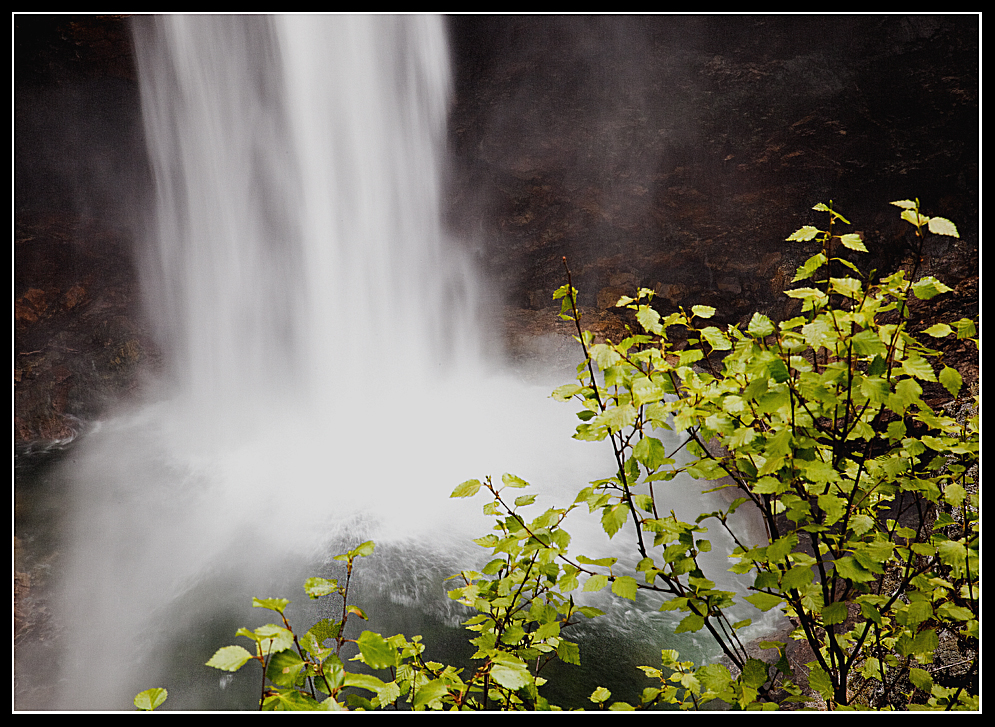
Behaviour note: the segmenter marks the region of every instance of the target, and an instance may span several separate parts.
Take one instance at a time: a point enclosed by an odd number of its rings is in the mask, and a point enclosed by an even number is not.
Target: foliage
[[[140,711],[152,711],[163,704],[166,700],[168,695],[167,691],[163,688],[151,688],[139,693],[134,699],[134,705]]]
[[[424,659],[420,635],[409,640],[400,634],[388,638],[367,630],[354,639],[344,637],[349,617],[367,618],[360,608],[346,604],[354,560],[372,553],[375,545],[370,541],[335,559],[347,562],[346,582],[311,577],[303,586],[312,599],[336,595],[343,602],[338,620],[322,619],[300,638],[295,634],[284,612],[290,602],[279,598],[253,599],[253,606],[270,609],[280,615],[283,624],[268,624],[252,631],[242,628],[236,633],[254,642],[254,654],[239,645],[220,648],[206,665],[225,671],[236,671],[253,659],[261,665],[263,674],[259,704],[262,710],[314,710],[399,708],[426,709],[551,708],[537,692],[544,681],[537,673],[553,658],[578,664],[578,647],[560,636],[560,630],[583,618],[600,614],[596,609],[576,607],[571,600],[554,593],[546,575],[552,559],[565,553],[566,544],[532,542],[518,516],[511,514],[497,525],[505,537],[496,543],[492,534],[478,541],[505,555],[489,562],[482,573],[466,571],[454,577],[464,584],[449,595],[481,612],[465,623],[469,631],[480,634],[470,641],[478,648],[473,657],[481,664],[464,679],[462,670]],[[374,671],[388,673],[382,678],[373,674],[346,672],[343,649],[349,643],[359,652],[352,658]],[[525,487],[525,483],[506,474],[505,481],[512,487]],[[479,488],[478,482],[461,485],[462,493]],[[488,480],[487,486],[501,503],[500,493]],[[519,506],[532,497],[517,498]],[[498,576],[490,581],[484,574]]]
[[[672,595],[664,607],[686,614],[677,631],[709,630],[740,674],[735,680],[719,665],[692,668],[665,652],[664,665],[685,691],[666,700],[695,705],[716,697],[745,709],[775,700],[775,685],[787,701],[805,699],[785,656],[785,643],[769,642],[782,656],[772,667],[748,656],[735,634],[746,622],[730,623],[727,614],[736,594],[717,590],[697,562],[708,541],[694,539],[704,521],[715,520],[735,538],[733,572],[755,577],[747,601],[764,611],[780,607],[797,626],[791,638],[807,641],[815,657],[808,665],[808,684],[830,706],[977,708],[977,659],[972,666],[974,686],[942,687],[923,667],[931,662],[941,627],[975,645],[978,637],[978,501],[972,472],[979,455],[978,417],[964,423],[925,404],[922,382],[938,382],[954,398],[963,386],[960,374],[908,331],[910,298],[928,300],[951,289],[936,279],[899,271],[872,285],[849,258],[833,254],[839,245],[854,253],[867,251],[859,234],[835,234],[835,224],[849,224],[831,205],[814,207],[829,214],[828,231],[805,226],[787,240],[818,243],[821,249],[800,267],[793,282],[812,282],[785,292],[801,303],[801,314],[778,324],[756,313],[745,328],[708,325],[716,310],[702,305],[664,317],[651,307],[652,290],[618,302],[633,311],[644,332],[617,343],[596,344],[581,328],[572,285],[561,287],[562,317],[575,321],[587,358],[576,383],[558,388],[553,396],[582,402],[577,439],[612,441],[618,467],[616,476],[580,493],[592,511],[599,510],[609,536],[631,518],[637,533],[643,587]],[[683,523],[660,511],[660,488],[681,469],[740,491],[728,510],[702,514],[694,523]],[[956,227],[946,219],[922,216],[917,201],[900,201],[901,217],[914,225],[921,252],[925,232],[956,236]],[[753,506],[762,514],[770,542],[756,545],[731,529],[729,517],[740,506]],[[672,428],[687,432],[686,447],[697,459],[678,468],[652,430]],[[975,323],[966,319],[930,327],[924,333],[933,338],[958,337],[977,345]],[[667,337],[669,328],[685,329],[688,347],[675,351]]]
[[[949,291],[938,279],[898,271],[873,284],[847,256],[866,251],[861,236],[834,230],[849,223],[829,204],[814,208],[829,215],[828,230],[805,226],[787,239],[820,247],[800,268],[787,295],[800,302],[800,315],[777,324],[758,313],[744,327],[710,325],[716,310],[704,305],[663,316],[652,307],[653,292],[644,289],[617,304],[632,311],[642,330],[618,343],[598,343],[582,328],[571,278],[554,296],[562,300],[561,317],[574,322],[585,357],[576,382],[555,389],[555,400],[580,402],[576,439],[612,442],[616,474],[582,489],[571,505],[526,517],[536,498],[515,475],[463,482],[452,497],[488,496],[483,512],[494,519],[493,531],[475,541],[493,554],[481,571],[462,571],[449,595],[474,613],[465,623],[475,649],[472,665],[461,669],[426,660],[421,638],[363,632],[355,639],[344,636],[351,617],[366,619],[361,609],[346,604],[354,560],[373,552],[373,542],[337,557],[346,563],[345,583],[313,577],[304,584],[310,598],[341,598],[341,610],[298,637],[285,617],[285,599],[255,599],[253,605],[277,612],[283,623],[237,631],[255,647],[224,646],[207,665],[231,672],[254,660],[262,666],[260,709],[558,709],[541,696],[544,668],[554,660],[579,664],[579,646],[569,638],[571,625],[602,612],[575,604],[573,593],[610,589],[617,597],[634,600],[641,589],[669,597],[661,609],[683,613],[677,632],[707,631],[723,650],[729,664],[696,665],[665,649],[659,665],[640,667],[649,682],[637,706],[615,701],[602,686],[590,695],[592,704],[617,710],[673,705],[698,709],[717,699],[741,709],[766,709],[819,697],[828,708],[978,709],[977,657],[966,683],[945,686],[929,670],[942,633],[951,634],[976,653],[979,628],[978,499],[974,479],[979,453],[978,417],[964,423],[926,404],[923,385],[941,387],[955,398],[963,386],[960,375],[909,330],[911,303]],[[805,674],[796,674],[787,657],[787,643],[773,640],[759,644],[776,655],[771,665],[751,656],[737,634],[751,622],[730,617],[731,607],[743,599],[762,611],[781,609],[796,626],[790,638],[806,642],[813,653]],[[572,555],[564,520],[575,508],[597,514],[607,535],[632,527],[639,559],[635,572],[624,572],[617,559]],[[683,523],[663,505],[682,472],[738,491],[730,506]],[[732,535],[731,572],[752,577],[749,596],[717,588],[698,557],[712,548],[704,524],[710,522]],[[957,236],[953,223],[921,215],[917,201],[896,202],[922,245],[926,232]],[[736,531],[732,515],[740,508],[756,509],[770,536],[761,544]],[[977,345],[975,323],[964,319],[924,330],[935,340],[952,336]],[[682,430],[690,460],[681,465],[655,434],[658,429]],[[347,672],[343,660],[347,649],[375,674]],[[161,705],[148,691],[135,698],[140,709]],[[670,341],[672,328],[687,333],[683,349]]]

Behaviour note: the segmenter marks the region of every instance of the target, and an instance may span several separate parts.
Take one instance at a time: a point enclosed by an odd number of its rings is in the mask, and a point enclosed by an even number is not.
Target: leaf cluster
[[[962,423],[923,401],[923,384],[936,381],[954,398],[964,386],[959,372],[943,363],[943,355],[908,332],[910,299],[928,300],[951,289],[935,278],[899,271],[872,284],[851,260],[833,254],[837,244],[853,252],[867,251],[860,235],[835,233],[834,225],[850,223],[828,204],[814,207],[829,214],[828,230],[806,225],[787,240],[817,243],[822,248],[799,268],[788,296],[801,301],[801,315],[777,324],[757,313],[744,328],[710,325],[716,310],[702,305],[663,316],[652,307],[653,292],[645,289],[617,304],[631,310],[642,331],[619,342],[595,343],[581,327],[571,283],[558,290],[563,318],[574,322],[587,359],[578,371],[578,383],[559,387],[552,397],[581,403],[576,439],[612,441],[618,473],[581,493],[612,536],[631,519],[641,556],[639,587],[672,594],[665,607],[685,614],[677,631],[710,631],[740,675],[735,681],[722,666],[709,665],[696,671],[665,652],[663,666],[675,671],[652,670],[652,676],[681,683],[691,697],[677,700],[695,706],[715,696],[745,709],[770,704],[775,684],[789,700],[804,699],[784,656],[785,643],[772,643],[782,657],[771,667],[748,657],[735,632],[750,622],[730,622],[726,615],[737,594],[715,589],[696,556],[709,541],[696,539],[703,521],[715,520],[734,537],[733,572],[755,578],[746,600],[763,611],[780,608],[798,625],[791,638],[808,641],[816,658],[808,666],[808,684],[831,706],[971,708],[977,695],[935,684],[925,669],[937,646],[937,628],[944,628],[973,643],[978,637],[978,502],[972,473],[979,456],[978,418]],[[736,488],[739,495],[726,510],[703,514],[692,524],[663,513],[661,489],[681,472]],[[896,202],[921,244],[926,232],[957,236],[953,222],[921,214],[917,201]],[[741,506],[759,511],[769,534],[768,543],[754,543],[732,529],[730,517]],[[975,322],[966,319],[930,326],[924,333],[934,339],[955,336],[977,346]],[[684,432],[682,444],[695,458],[680,466],[653,431],[672,428]],[[669,343],[674,327],[684,330],[688,345],[679,350]],[[831,265],[853,274],[833,278]]]

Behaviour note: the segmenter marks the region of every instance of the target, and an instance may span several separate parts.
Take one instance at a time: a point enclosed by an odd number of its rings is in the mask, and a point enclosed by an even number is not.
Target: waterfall
[[[158,199],[157,238],[145,269],[150,311],[162,330],[170,365],[183,394],[202,407],[206,427],[225,427],[234,412],[259,401],[295,398],[295,406],[333,408],[351,391],[400,385],[416,390],[463,366],[476,355],[473,276],[439,227],[440,185],[450,78],[443,21],[432,17],[176,17],[163,18],[138,33],[144,116]]]
[[[138,18],[135,34],[147,144],[154,177],[155,209],[141,260],[147,309],[164,350],[163,375],[141,407],[106,418],[68,467],[66,504],[73,516],[67,532],[58,616],[72,632],[63,649],[57,706],[75,709],[129,709],[132,695],[155,684],[171,688],[171,705],[213,706],[219,686],[201,702],[186,702],[160,673],[181,641],[192,640],[181,669],[195,673],[217,647],[234,642],[234,630],[206,634],[210,608],[248,612],[249,595],[302,597],[273,591],[286,561],[308,567],[371,538],[396,556],[362,564],[401,609],[430,608],[417,589],[441,568],[447,576],[483,554],[470,540],[491,530],[478,501],[452,501],[447,495],[463,480],[514,471],[542,492],[538,507],[569,504],[584,484],[611,471],[611,455],[603,446],[573,441],[574,411],[547,398],[552,385],[533,386],[495,370],[479,334],[481,287],[458,243],[447,238],[439,215],[450,79],[444,21],[430,16],[179,16]],[[598,524],[593,519],[570,529],[590,557],[602,556]]]
[[[215,608],[243,610],[248,582],[268,592],[285,562],[318,563],[367,539],[406,555],[363,564],[373,581],[396,582],[386,595],[412,605],[427,579],[441,580],[481,555],[470,540],[490,530],[477,502],[449,499],[451,490],[465,479],[510,471],[539,482],[557,478],[578,490],[577,466],[592,450],[570,439],[572,412],[548,399],[548,390],[498,373],[485,354],[479,330],[480,287],[460,246],[447,238],[439,219],[450,79],[444,21],[430,16],[170,16],[136,18],[135,35],[146,137],[154,181],[155,205],[141,257],[145,305],[163,350],[163,377],[150,386],[147,404],[107,418],[88,436],[67,472],[68,526],[58,612],[75,633],[64,653],[57,700],[59,708],[120,709],[156,675],[154,666],[209,607],[200,602],[206,590]],[[197,671],[210,655],[199,654],[186,668]],[[545,451],[553,440],[567,440],[557,453]]]
[[[326,473],[294,472],[294,495],[307,498],[323,514],[369,510],[371,489],[379,489],[378,515],[391,506],[410,515],[415,488],[404,484],[415,463],[449,459],[467,444],[446,436],[476,397],[483,361],[477,326],[478,286],[461,250],[442,232],[440,201],[450,77],[443,20],[434,17],[298,16],[278,17],[167,17],[139,27],[137,35],[144,115],[157,195],[157,222],[144,268],[150,316],[159,324],[175,400],[184,408],[181,437],[187,450],[217,458],[219,451],[231,450],[243,469],[248,449],[282,442],[286,448],[319,447]],[[264,451],[250,471],[268,468],[274,457]],[[394,469],[387,481],[373,473]]]

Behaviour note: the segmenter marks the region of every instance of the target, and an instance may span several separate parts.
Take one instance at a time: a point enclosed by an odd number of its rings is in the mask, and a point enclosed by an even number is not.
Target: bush
[[[581,404],[576,439],[612,441],[616,474],[582,489],[572,505],[525,517],[536,496],[512,493],[530,485],[514,475],[463,482],[451,496],[489,495],[483,511],[495,520],[493,532],[474,541],[493,552],[482,572],[462,571],[449,595],[477,612],[464,625],[473,635],[474,665],[461,669],[424,660],[420,637],[384,636],[365,630],[355,640],[343,637],[349,616],[365,617],[346,602],[353,562],[374,550],[370,542],[338,558],[347,563],[346,583],[311,578],[304,586],[310,598],[341,597],[341,618],[323,620],[298,639],[284,615],[285,599],[256,599],[253,605],[276,611],[284,624],[237,632],[255,644],[255,654],[234,645],[219,650],[207,665],[232,672],[254,659],[263,669],[261,709],[372,709],[403,705],[415,709],[557,709],[541,696],[543,667],[555,659],[579,664],[579,647],[569,639],[570,626],[601,611],[575,605],[572,592],[607,589],[630,600],[642,589],[668,596],[662,609],[683,613],[677,632],[709,631],[731,664],[695,665],[664,649],[660,665],[640,667],[650,681],[637,706],[615,701],[604,687],[591,694],[591,703],[617,710],[675,705],[697,709],[717,699],[742,709],[766,709],[820,698],[828,708],[978,709],[978,416],[964,422],[925,404],[923,385],[940,387],[956,399],[964,383],[942,355],[909,333],[910,300],[929,300],[950,289],[934,278],[898,271],[873,284],[849,258],[866,250],[859,235],[835,232],[846,220],[828,204],[814,208],[829,215],[827,231],[805,226],[787,240],[819,246],[792,281],[808,284],[785,292],[801,304],[800,315],[778,323],[756,313],[744,329],[709,325],[716,310],[704,305],[663,316],[652,307],[653,292],[645,289],[617,304],[632,311],[641,331],[616,343],[597,343],[582,326],[571,281],[557,291],[562,317],[575,323],[585,358],[575,383],[556,388],[553,398]],[[710,520],[729,533],[735,543],[730,571],[754,579],[745,600],[762,611],[780,608],[796,626],[790,638],[808,643],[812,657],[802,675],[787,660],[787,641],[760,642],[773,654],[772,664],[750,656],[738,633],[751,622],[729,616],[741,595],[715,587],[698,558],[712,547],[703,524]],[[573,509],[595,512],[609,537],[630,526],[635,534],[639,561],[634,573],[621,572],[617,558],[594,559],[570,553],[564,522]],[[666,484],[682,472],[738,490],[729,506],[684,523],[664,507]],[[972,663],[961,683],[950,683],[929,670],[941,638],[953,638]],[[922,246],[926,234],[958,235],[949,220],[922,216],[917,201],[895,202]],[[767,543],[751,542],[729,519],[741,507],[756,508],[768,529]],[[683,430],[691,461],[680,465],[654,434],[657,429]],[[928,337],[978,340],[971,319],[927,327]],[[355,643],[356,659],[385,677],[345,672],[341,650]],[[687,346],[676,351],[667,337],[672,327],[686,330]],[[345,692],[351,686],[372,696]]]

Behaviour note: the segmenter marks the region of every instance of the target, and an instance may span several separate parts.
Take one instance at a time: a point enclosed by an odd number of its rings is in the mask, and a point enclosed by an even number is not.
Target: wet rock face
[[[565,282],[562,258],[567,255],[587,319],[600,336],[619,337],[627,320],[610,311],[613,303],[639,286],[654,289],[662,312],[699,303],[715,306],[722,322],[740,322],[758,309],[776,317],[791,313],[781,292],[813,249],[783,240],[801,225],[826,222],[811,206],[831,200],[856,225],[871,252],[861,264],[883,271],[912,263],[912,237],[888,201],[918,196],[926,213],[955,220],[962,238],[931,238],[922,252],[922,272],[935,275],[957,291],[921,313],[956,318],[977,313],[978,239],[978,17],[970,16],[901,17],[457,16],[451,22],[456,79],[449,133],[453,155],[446,214],[451,231],[471,250],[505,306],[501,320],[514,358],[528,355],[530,338],[560,331],[551,293]],[[61,438],[115,397],[135,387],[144,365],[156,365],[156,353],[138,313],[134,239],[148,182],[127,20],[111,17],[18,16],[15,25],[15,273],[15,437],[23,440]]]
[[[101,226],[66,220],[63,216],[41,218],[22,215],[15,232],[14,368],[15,442],[62,441],[74,438],[84,422],[98,415],[107,404],[135,390],[142,368],[157,364],[156,350],[137,317],[137,293],[128,236]]]
[[[135,266],[135,231],[147,206],[148,178],[128,22],[118,17],[15,16],[15,97],[14,374],[15,442],[47,442],[68,440],[110,403],[134,392],[142,367],[157,363],[156,351],[141,321]]]
[[[563,282],[561,256],[569,256],[583,304],[602,308],[618,292],[612,278],[658,290],[662,308],[708,303],[733,323],[758,309],[781,314],[783,288],[812,249],[783,242],[800,225],[825,223],[809,209],[817,202],[833,200],[863,231],[871,249],[867,267],[893,269],[909,257],[909,237],[887,202],[919,195],[925,211],[959,221],[964,239],[935,254],[953,277],[948,285],[977,273],[977,18],[701,17],[583,17],[455,18],[453,24],[459,75],[451,128],[458,169],[453,178],[451,220],[461,234],[474,240],[492,277],[500,281],[512,305],[533,309],[550,305],[549,293]]]

